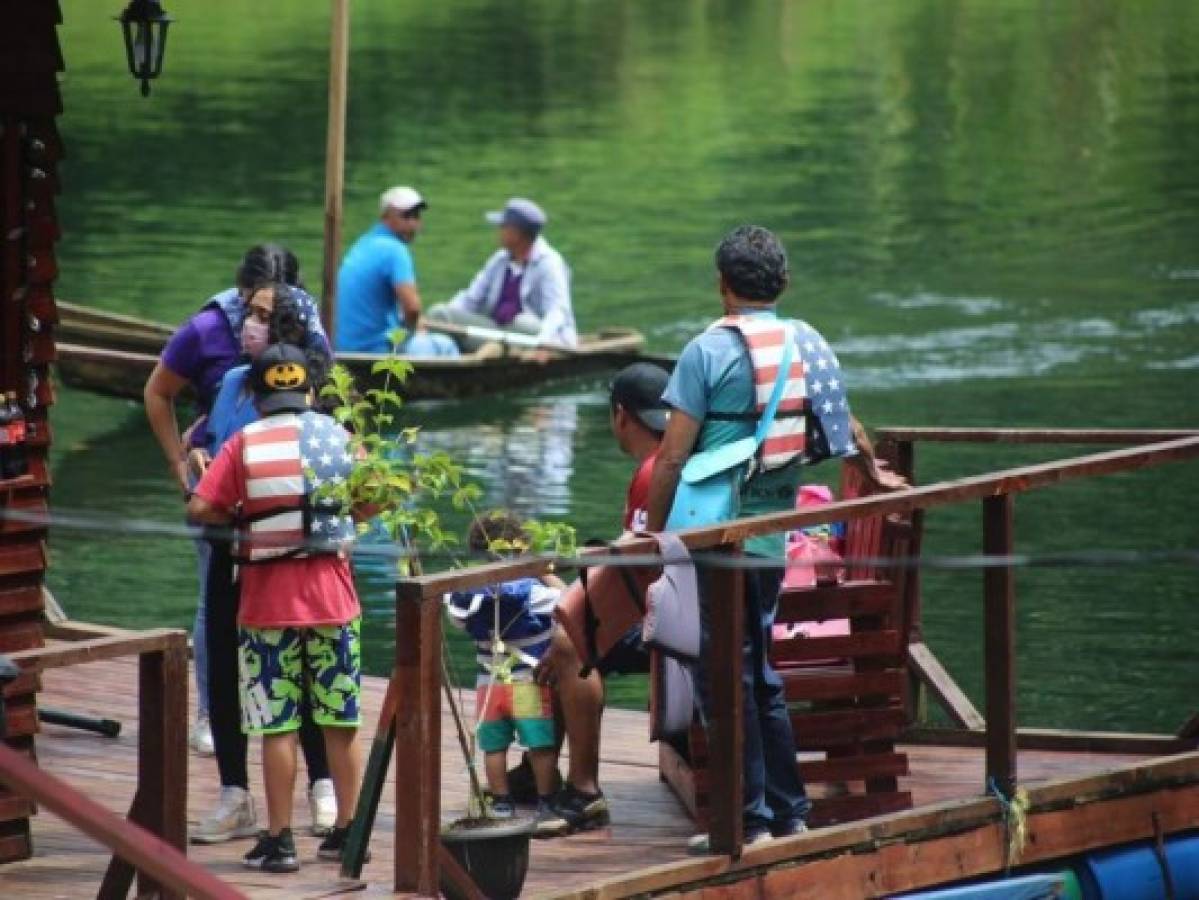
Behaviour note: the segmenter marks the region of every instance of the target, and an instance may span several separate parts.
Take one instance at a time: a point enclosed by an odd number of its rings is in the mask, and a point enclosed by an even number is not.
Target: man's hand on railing
[[[910,484],[904,477],[894,471],[886,461],[875,458],[871,462],[868,470],[867,477],[874,489],[879,492],[891,492],[909,488]]]

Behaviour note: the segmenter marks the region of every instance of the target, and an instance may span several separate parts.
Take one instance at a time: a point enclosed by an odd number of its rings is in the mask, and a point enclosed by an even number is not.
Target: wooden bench
[[[814,801],[809,823],[823,826],[911,808],[911,793],[900,789],[899,778],[909,773],[907,755],[896,750],[896,739],[909,721],[907,650],[911,622],[909,570],[895,566],[851,565],[843,582],[782,591],[776,623],[790,625],[848,619],[848,633],[834,636],[794,637],[773,642],[771,661],[784,680],[796,741],[797,765]],[[708,827],[707,750],[704,728],[694,724],[684,746],[660,744],[660,773],[701,827]],[[847,524],[846,559],[898,559],[919,554],[921,522],[918,512],[914,517],[864,518]],[[843,469],[842,496],[846,499],[862,495],[854,469]]]

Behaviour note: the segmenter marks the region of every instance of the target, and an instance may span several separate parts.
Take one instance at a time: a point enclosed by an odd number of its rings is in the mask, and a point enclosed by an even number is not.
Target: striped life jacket
[[[242,534],[236,556],[241,564],[256,564],[321,554],[338,554],[357,534],[351,517],[343,515],[336,501],[315,499],[314,492],[324,482],[342,483],[353,469],[346,431],[330,417],[310,411],[302,413],[280,413],[249,424],[243,431],[242,459],[245,473],[245,502],[238,522]]]
[[[725,413],[709,413],[709,418],[757,421],[766,408],[778,377],[785,342],[788,338],[795,342],[795,330],[791,324],[772,317],[726,316],[713,323],[712,328],[730,328],[739,334],[749,354],[753,371],[755,405],[752,411]],[[793,350],[788,373],[782,373],[787,379],[777,412],[758,454],[754,474],[775,470],[793,463],[803,455],[806,445],[808,402],[806,379],[806,368],[797,343]]]

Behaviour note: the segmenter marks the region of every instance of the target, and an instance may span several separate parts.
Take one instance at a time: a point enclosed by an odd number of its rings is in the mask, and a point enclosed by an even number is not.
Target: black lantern
[[[162,8],[159,0],[130,0],[128,5],[117,19],[121,25],[130,73],[141,82],[141,94],[146,97],[150,92],[149,80],[159,77],[162,69],[168,27],[172,20]]]

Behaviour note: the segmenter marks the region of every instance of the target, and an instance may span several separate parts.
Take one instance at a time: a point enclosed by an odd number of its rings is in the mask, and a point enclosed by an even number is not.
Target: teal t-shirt
[[[385,353],[393,349],[389,334],[402,327],[395,294],[396,286],[415,283],[416,278],[412,256],[408,246],[380,221],[360,237],[346,253],[338,273],[335,343],[336,351],[351,351]]]
[[[807,420],[806,450],[798,463],[760,474],[743,485],[741,500],[742,517],[793,509],[804,466],[835,457],[848,457],[857,453],[850,423],[850,410],[839,363],[830,346],[814,328],[802,321],[792,320],[796,337],[796,350],[804,361],[810,410]],[[710,412],[737,413],[753,410],[754,389],[752,364],[741,335],[732,328],[712,328],[691,340],[680,356],[662,399],[670,406],[703,423],[695,450],[702,451],[728,444],[753,434],[756,421],[709,419]],[[745,551],[782,560],[784,553],[784,533],[751,538],[745,542]],[[748,316],[778,318],[773,308],[747,311]]]

